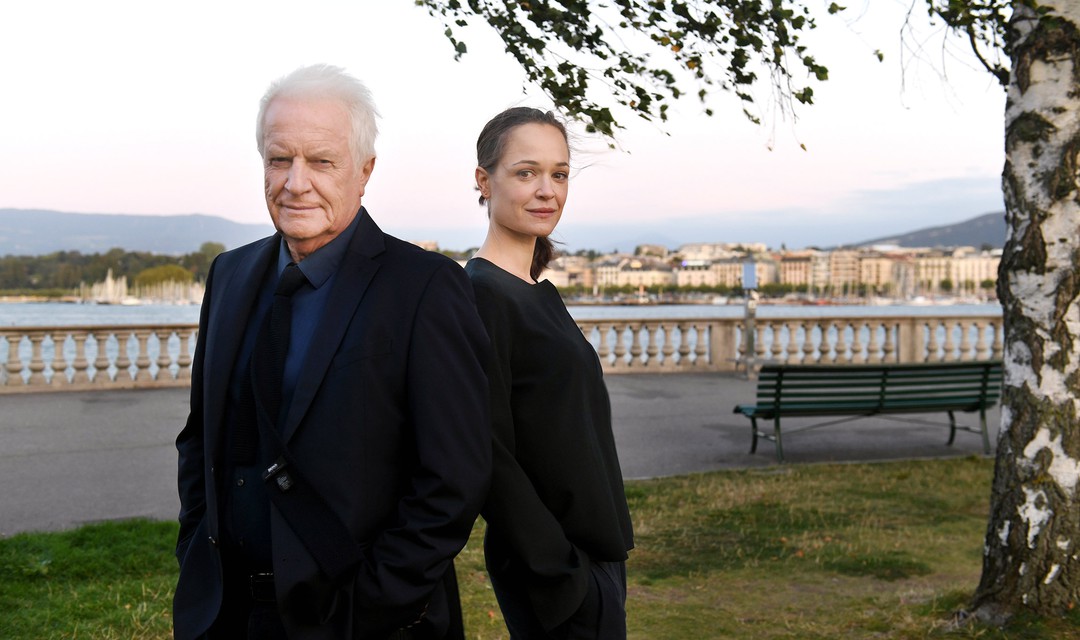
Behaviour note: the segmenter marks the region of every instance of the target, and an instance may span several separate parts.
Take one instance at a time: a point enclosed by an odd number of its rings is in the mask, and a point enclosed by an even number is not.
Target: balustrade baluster
[[[881,349],[879,337],[879,331],[882,324],[880,321],[872,320],[866,322],[868,334],[866,362],[871,363],[881,363]]]
[[[46,334],[40,331],[34,331],[27,334],[31,344],[31,360],[29,366],[30,374],[28,382],[28,386],[43,386],[47,385],[47,381],[44,375],[45,365],[42,354],[42,344]]]
[[[168,347],[168,342],[171,338],[172,332],[163,330],[154,330],[151,335],[157,340],[159,349],[159,354],[156,362],[157,368],[155,379],[160,381],[173,379],[171,370],[172,360]]]
[[[957,323],[961,332],[961,342],[960,340],[958,359],[961,360],[967,360],[974,357],[972,350],[972,342],[970,338],[970,333],[973,328],[970,324],[961,321]]]
[[[997,360],[1002,359],[1003,355],[1004,334],[1003,327],[1003,321],[999,320],[992,322],[994,332],[994,338],[991,358]]]
[[[114,383],[118,383],[129,381],[134,379],[130,372],[131,362],[127,346],[131,336],[130,330],[125,329],[115,334],[118,344],[118,354],[115,363],[117,371],[114,379]]]
[[[766,325],[759,320],[756,324],[755,334],[755,352],[754,357],[759,363],[764,359],[766,351],[764,337]]]
[[[820,326],[816,321],[810,320],[801,323],[804,333],[802,347],[802,363],[807,364],[812,364],[818,362],[818,358],[813,357],[816,350],[814,342],[814,331],[815,327]],[[822,338],[824,338],[824,330],[822,330]]]
[[[781,361],[781,356],[783,352],[782,333],[785,324],[781,322],[769,322],[767,326],[771,334],[771,338],[768,351],[770,360],[778,362]]]
[[[693,326],[695,334],[695,346],[694,351],[695,357],[692,364],[694,368],[701,369],[707,366],[708,339],[707,338],[707,325],[704,321],[694,322]]]
[[[691,364],[689,357],[691,350],[690,344],[689,325],[687,322],[678,322],[677,326],[679,333],[678,350],[679,358],[678,365],[681,367],[687,367]]]
[[[179,380],[190,380],[191,376],[191,368],[192,358],[190,352],[190,339],[197,338],[197,331],[190,332],[178,330],[179,342],[179,352],[177,360],[178,369],[176,379]]]
[[[602,366],[606,368],[610,366],[610,358],[611,352],[608,335],[610,328],[607,324],[597,324],[599,342],[597,350],[598,356],[601,362]]]
[[[627,367],[626,358],[627,349],[625,343],[625,337],[626,323],[615,323],[613,326],[615,330],[615,342],[614,353],[615,359],[612,366],[616,369],[624,369]]]
[[[944,352],[943,362],[949,362],[957,360],[955,356],[956,344],[954,335],[954,331],[957,325],[956,323],[944,322],[945,331]]]
[[[866,362],[866,358],[863,354],[864,345],[863,338],[863,329],[866,323],[860,322],[851,322],[851,364],[862,364]]]
[[[664,322],[662,325],[664,333],[664,340],[661,352],[663,356],[663,362],[665,366],[673,367],[678,364],[673,357],[675,352],[674,339],[674,324],[670,322]]]
[[[662,323],[650,322],[642,323],[647,333],[647,343],[645,351],[646,359],[646,365],[656,368],[662,364],[658,361],[659,348],[657,342],[657,335],[662,327]]]
[[[90,383],[90,378],[88,374],[89,361],[87,360],[85,347],[88,336],[88,332],[80,329],[76,329],[71,331],[71,336],[75,346],[75,358],[71,364],[73,371],[72,380],[72,384],[86,384]]]
[[[987,323],[981,319],[975,322],[977,334],[976,345],[975,347],[976,351],[975,358],[980,361],[988,359],[990,351],[990,346],[987,340]]]
[[[111,383],[111,377],[108,369],[110,364],[107,352],[107,343],[110,333],[105,330],[95,330],[91,334],[95,341],[96,351],[96,356],[93,365],[95,370],[92,382],[97,385],[107,385]]]
[[[827,325],[836,331],[836,339],[834,347],[834,354],[830,362],[845,364],[849,364],[848,353],[848,344],[846,340],[846,333],[847,325],[843,322],[832,322]],[[828,329],[822,329],[824,333]]]
[[[896,360],[894,356],[897,352],[897,345],[899,330],[895,323],[889,321],[885,321],[881,324],[884,330],[884,338],[882,348],[882,362],[895,362]]]
[[[942,362],[944,359],[939,352],[940,348],[940,344],[938,338],[938,332],[941,323],[937,320],[932,320],[927,322],[927,356],[925,361],[930,362]]]
[[[50,334],[53,347],[53,357],[50,367],[52,371],[52,375],[50,379],[50,384],[54,386],[65,386],[70,384],[67,372],[69,365],[65,352],[65,348],[68,332],[66,331],[58,331]]]
[[[628,364],[629,367],[640,367],[643,365],[641,358],[643,351],[641,344],[641,338],[640,333],[643,325],[632,323],[628,323],[629,335],[629,350],[630,358]]]
[[[137,356],[135,361],[136,371],[133,380],[137,382],[151,380],[152,378],[149,370],[151,363],[148,350],[148,340],[153,331],[141,329],[134,332],[136,338],[138,349]]]
[[[798,341],[798,331],[801,324],[794,322],[786,323],[788,330],[788,339],[787,343],[785,363],[790,364],[798,363],[798,359],[800,353]]]
[[[6,339],[8,343],[8,358],[5,367],[7,375],[5,382],[7,386],[24,385],[25,382],[22,376],[22,371],[24,367],[19,354],[19,347],[23,337],[21,332],[12,332],[6,334]]]

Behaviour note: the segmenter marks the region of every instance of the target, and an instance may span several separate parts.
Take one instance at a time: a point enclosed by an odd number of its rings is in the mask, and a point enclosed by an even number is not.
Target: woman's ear
[[[489,174],[483,167],[477,167],[475,171],[475,178],[477,186],[483,199],[486,200],[490,199],[491,188]]]

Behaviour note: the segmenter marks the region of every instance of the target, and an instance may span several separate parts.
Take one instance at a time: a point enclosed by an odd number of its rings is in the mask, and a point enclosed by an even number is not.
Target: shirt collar
[[[317,289],[321,286],[335,273],[345,254],[357,227],[360,216],[359,211],[350,224],[335,238],[309,255],[298,265],[312,287]],[[280,244],[277,265],[277,271],[278,277],[292,260],[286,241],[282,238]]]

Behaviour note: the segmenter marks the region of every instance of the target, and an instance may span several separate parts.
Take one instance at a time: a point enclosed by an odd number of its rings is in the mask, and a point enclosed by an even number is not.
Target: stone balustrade
[[[578,320],[579,328],[596,349],[606,373],[719,372],[744,371],[765,362],[829,364],[896,362],[936,362],[1001,359],[1003,346],[1001,315],[941,316],[817,317],[710,319],[656,319]],[[165,387],[189,385],[197,326],[188,324],[63,327],[20,327],[0,329],[0,393],[35,391]]]
[[[189,324],[163,325],[51,326],[0,328],[0,393],[25,392],[29,391],[149,388],[189,385],[197,326]]]
[[[579,321],[578,325],[596,349],[606,372],[613,373],[684,371],[732,371],[765,363],[846,364],[892,362],[936,362],[1001,359],[1003,346],[1002,321],[1000,315],[974,316],[938,316],[866,317],[794,317],[779,319],[632,319]]]

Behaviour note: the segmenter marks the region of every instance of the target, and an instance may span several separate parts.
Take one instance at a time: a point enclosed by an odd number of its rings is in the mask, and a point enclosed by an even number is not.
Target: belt
[[[274,573],[257,573],[249,575],[250,595],[253,602],[259,604],[268,604],[277,605],[274,583]],[[414,630],[419,621],[409,626],[399,629],[387,636],[386,640],[413,640],[417,637]]]
[[[250,594],[253,602],[263,604],[277,604],[276,596],[274,584],[274,573],[257,573],[249,575]]]

